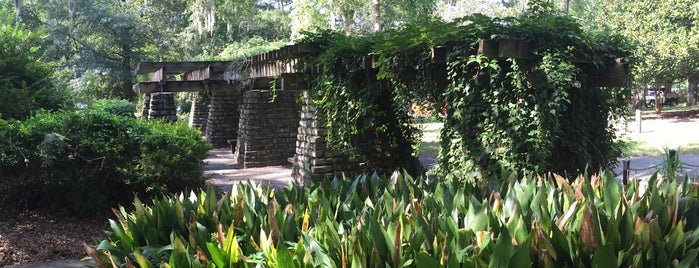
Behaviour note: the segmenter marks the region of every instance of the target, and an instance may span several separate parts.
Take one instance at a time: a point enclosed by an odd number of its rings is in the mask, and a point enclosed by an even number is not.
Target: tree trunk
[[[23,0],[15,0],[15,23],[18,22],[19,22],[22,8],[23,8]]]
[[[354,21],[354,14],[355,14],[353,10],[347,10],[342,14],[343,18],[344,26],[344,30],[346,35],[351,35],[353,31]]]
[[[637,109],[641,110],[645,108],[645,90],[643,89],[639,90],[638,89],[634,95],[632,107],[635,109]]]
[[[381,6],[381,1],[379,0],[373,0],[374,21],[374,31],[376,32],[381,31],[382,27],[381,26],[381,9],[380,4]]]
[[[125,77],[127,78],[124,78],[123,85],[124,99],[130,101],[134,98],[133,84],[133,80],[129,77]]]
[[[687,102],[687,106],[691,106],[695,105],[697,100],[696,97],[699,80],[699,75],[691,75],[688,77],[688,81]]]
[[[123,56],[122,60],[123,76],[123,99],[130,101],[134,98],[133,84],[133,80],[131,75],[132,67],[131,60],[132,62],[132,48],[128,45],[122,45],[122,50]]]
[[[662,108],[662,101],[660,97],[660,91],[656,86],[655,93],[655,108],[656,114],[661,114]]]
[[[73,35],[73,29],[75,22],[74,23],[75,11],[75,6],[76,6],[73,0],[68,0],[68,18],[69,22],[68,33],[69,36]]]
[[[565,14],[569,14],[569,12],[570,0],[564,0],[563,7]]]

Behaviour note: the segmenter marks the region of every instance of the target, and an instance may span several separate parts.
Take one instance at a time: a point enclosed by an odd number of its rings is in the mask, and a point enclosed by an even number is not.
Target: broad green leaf
[[[294,268],[293,261],[290,253],[286,246],[281,241],[277,248],[277,267],[284,268]]]
[[[415,263],[417,268],[428,268],[441,267],[440,263],[432,257],[425,252],[421,251],[416,253],[415,258]]]
[[[229,266],[230,260],[230,255],[224,250],[218,247],[212,243],[206,243],[207,248],[211,256],[213,263],[215,263],[217,267],[231,267],[233,266]]]
[[[489,268],[505,268],[509,267],[511,259],[515,252],[515,248],[511,241],[511,237],[508,232],[506,228],[501,231],[498,237],[494,248],[493,253],[490,257]]]
[[[153,266],[151,262],[145,257],[141,254],[137,252],[133,252],[134,258],[135,256],[136,261],[141,268],[152,268]]]
[[[605,212],[607,216],[615,215],[615,209],[619,206],[620,202],[620,194],[621,196],[620,188],[618,183],[612,174],[608,171],[601,174],[604,181],[604,187],[603,191]]]
[[[617,257],[614,251],[614,247],[610,244],[608,244],[603,246],[596,250],[593,256],[592,263],[592,267],[606,268],[611,266],[615,267],[618,266],[617,261]]]
[[[681,259],[677,267],[680,268],[684,268],[695,267],[697,266],[696,259],[699,254],[699,248],[694,248],[694,249],[687,251],[684,255],[685,258]]]

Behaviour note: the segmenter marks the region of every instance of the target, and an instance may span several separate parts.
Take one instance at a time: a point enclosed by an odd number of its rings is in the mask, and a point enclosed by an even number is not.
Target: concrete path
[[[620,174],[615,177],[622,178],[621,173],[623,169],[621,162],[623,160],[630,160],[630,178],[644,179],[649,177],[657,171],[662,170],[666,160],[666,156],[642,156],[640,157],[633,157],[623,158],[619,160],[619,164],[614,169],[614,174]],[[687,154],[683,155],[679,155],[680,167],[680,174],[687,174],[692,180],[696,180],[699,175],[699,155],[691,154]]]

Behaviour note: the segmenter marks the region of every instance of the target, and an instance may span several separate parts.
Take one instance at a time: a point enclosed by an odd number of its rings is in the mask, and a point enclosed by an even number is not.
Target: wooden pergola
[[[148,75],[150,80],[137,83],[136,87],[138,94],[146,94],[154,92],[193,92],[205,90],[206,85],[220,85],[240,83],[251,86],[251,88],[269,89],[274,86],[278,89],[295,89],[299,74],[318,72],[318,68],[313,65],[313,57],[318,54],[319,50],[318,46],[313,44],[299,44],[286,46],[276,50],[232,61],[197,61],[175,62],[140,62],[134,71],[135,75]]]

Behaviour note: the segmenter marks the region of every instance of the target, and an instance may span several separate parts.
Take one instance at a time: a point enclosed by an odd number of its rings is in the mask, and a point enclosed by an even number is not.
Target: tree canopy
[[[609,31],[621,34],[636,42],[637,46],[635,57],[639,60],[632,70],[636,87],[642,89],[651,84],[665,85],[686,79],[690,79],[690,96],[694,93],[699,75],[699,25],[695,22],[699,21],[699,2],[686,0],[654,1],[635,1],[622,1],[606,2],[602,5],[605,15],[595,18],[598,25],[606,26]],[[693,104],[691,98],[688,104]]]

